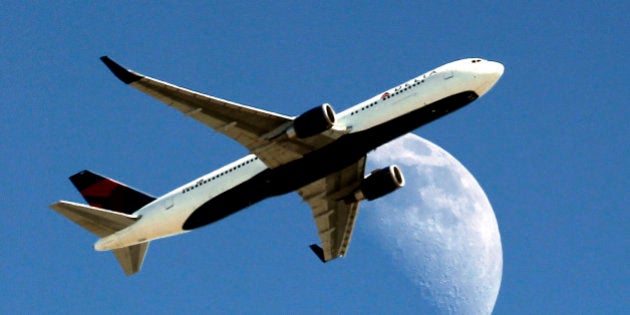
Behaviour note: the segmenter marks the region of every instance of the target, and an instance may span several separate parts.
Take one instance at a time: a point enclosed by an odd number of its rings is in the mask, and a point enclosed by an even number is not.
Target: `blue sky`
[[[383,250],[361,225],[354,236],[351,251],[345,260],[322,266],[307,248],[316,236],[309,209],[294,194],[268,200],[226,220],[184,236],[153,242],[141,274],[128,279],[123,275],[111,254],[92,252],[93,237],[49,209],[47,205],[60,199],[82,201],[66,177],[85,167],[158,195],[247,153],[244,148],[158,102],[118,82],[97,58],[105,54],[139,72],[213,95],[293,116],[327,101],[340,110],[446,62],[467,57],[482,57],[503,62],[507,71],[497,86],[484,99],[414,132],[442,146],[463,163],[479,181],[493,205],[501,232],[504,256],[503,282],[494,312],[498,314],[627,314],[630,298],[628,196],[628,106],[629,4],[625,1],[552,3],[547,1],[426,3],[416,1],[376,4],[370,2],[208,3],[109,2],[96,4],[7,1],[2,4],[0,64],[0,113],[5,120],[0,126],[2,225],[1,312],[112,313],[127,311],[142,313],[206,312],[255,313],[280,312],[422,312],[424,307],[413,284],[382,254]]]

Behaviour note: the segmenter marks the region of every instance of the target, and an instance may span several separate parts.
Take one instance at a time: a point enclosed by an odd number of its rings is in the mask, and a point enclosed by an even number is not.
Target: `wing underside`
[[[124,68],[105,56],[100,58],[114,74],[123,82],[161,101],[218,132],[222,133],[243,145],[252,153],[257,155],[270,169],[300,158],[310,152],[330,143],[345,133],[334,128],[315,136],[304,139],[290,139],[283,134],[292,125],[294,118],[244,105],[223,99],[197,92],[146,76]]]
[[[365,156],[352,165],[310,184],[298,190],[304,201],[310,205],[321,242],[321,253],[316,252],[323,261],[328,261],[345,255],[349,246],[359,208],[359,202],[352,198],[352,194],[358,189],[364,176],[365,162]]]

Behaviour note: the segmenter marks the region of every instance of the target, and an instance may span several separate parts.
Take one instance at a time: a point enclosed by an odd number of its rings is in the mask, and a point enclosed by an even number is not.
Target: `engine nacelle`
[[[289,138],[305,138],[313,136],[323,132],[332,128],[336,120],[334,111],[331,105],[327,103],[325,103],[306,112],[296,118],[292,126],[286,132]]]
[[[374,171],[364,179],[358,191],[353,195],[357,201],[365,199],[370,200],[374,200],[392,192],[399,188],[403,187],[405,183],[404,177],[399,167],[394,165]]]

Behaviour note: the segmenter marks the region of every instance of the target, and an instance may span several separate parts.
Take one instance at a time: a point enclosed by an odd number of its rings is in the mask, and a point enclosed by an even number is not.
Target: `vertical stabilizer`
[[[70,177],[71,181],[85,199],[91,206],[110,210],[127,214],[131,214],[156,199],[154,197],[139,191],[119,182],[94,173],[88,170],[84,170]]]

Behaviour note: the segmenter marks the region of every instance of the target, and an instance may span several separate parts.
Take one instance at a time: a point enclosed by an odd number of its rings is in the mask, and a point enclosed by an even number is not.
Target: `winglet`
[[[310,248],[313,252],[322,262],[322,263],[326,263],[323,250],[320,246],[316,244],[313,244],[309,246]]]
[[[130,84],[139,80],[143,77],[139,75],[122,67],[107,56],[103,56],[99,58],[109,69],[116,77],[126,84]]]

